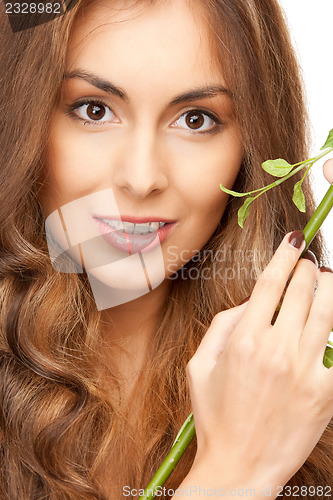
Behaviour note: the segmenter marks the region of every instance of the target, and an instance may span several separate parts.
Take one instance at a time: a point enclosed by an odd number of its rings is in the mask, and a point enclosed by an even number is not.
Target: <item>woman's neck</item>
[[[124,389],[129,395],[142,368],[147,350],[158,326],[161,316],[164,303],[170,290],[171,282],[166,279],[159,287],[137,299],[125,304],[106,310],[102,311],[101,318],[103,342],[103,346],[111,346],[102,354],[105,359],[106,366],[113,366],[112,371],[116,370],[116,375],[120,382],[124,387]]]

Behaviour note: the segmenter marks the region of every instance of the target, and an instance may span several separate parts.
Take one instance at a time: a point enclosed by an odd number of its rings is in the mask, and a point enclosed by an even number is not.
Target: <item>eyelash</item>
[[[84,99],[75,101],[67,110],[65,114],[78,121],[83,122],[83,125],[94,126],[103,126],[109,123],[108,121],[102,122],[86,120],[83,118],[78,116],[75,112],[77,109],[84,105],[88,105],[93,104],[104,107],[108,109],[113,113],[111,109],[106,103],[101,100],[96,100],[91,98],[89,99]],[[197,131],[189,129],[187,130],[193,135],[212,135],[222,131],[224,127],[224,123],[214,114],[209,111],[202,108],[193,108],[185,112],[175,121],[179,121],[181,117],[189,113],[197,112],[203,115],[207,116],[214,121],[216,126],[209,130],[203,131]]]

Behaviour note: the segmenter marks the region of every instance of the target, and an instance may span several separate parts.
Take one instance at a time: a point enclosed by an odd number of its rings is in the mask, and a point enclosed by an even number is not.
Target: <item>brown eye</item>
[[[103,118],[105,116],[106,112],[105,107],[101,105],[95,104],[89,104],[86,109],[87,116],[92,120],[99,120]]]
[[[115,115],[111,109],[105,104],[100,103],[92,101],[77,105],[69,110],[68,114],[76,117],[83,121],[85,125],[103,125],[111,123],[119,123],[119,119]]]
[[[180,116],[176,122],[172,126],[194,133],[200,134],[209,133],[213,133],[214,131],[218,131],[221,125],[221,121],[216,117],[208,112],[201,111],[200,109],[194,109],[187,112]]]
[[[185,120],[188,127],[195,130],[199,129],[203,126],[204,122],[204,117],[202,113],[193,112],[189,112],[191,113],[188,113]]]

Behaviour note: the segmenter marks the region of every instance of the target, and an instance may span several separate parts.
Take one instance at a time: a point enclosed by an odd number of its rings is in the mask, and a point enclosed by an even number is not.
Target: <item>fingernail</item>
[[[300,249],[304,241],[304,235],[302,231],[298,230],[291,233],[291,235],[289,237],[289,244],[295,248],[298,249]]]
[[[302,255],[302,258],[309,260],[315,264],[318,268],[318,263],[317,259],[315,255],[312,251],[308,250]]]
[[[245,303],[245,302],[249,300],[250,296],[247,297],[247,298],[242,301],[239,305],[241,305]]]
[[[328,272],[333,273],[333,271],[330,267],[322,266],[321,266],[319,270],[322,272]]]

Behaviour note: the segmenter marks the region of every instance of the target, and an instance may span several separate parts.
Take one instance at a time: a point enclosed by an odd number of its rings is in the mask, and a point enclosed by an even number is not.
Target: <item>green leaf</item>
[[[243,225],[246,219],[249,214],[250,205],[255,198],[256,197],[248,197],[245,201],[241,208],[238,211],[238,223],[241,228],[243,228]]]
[[[230,190],[226,188],[221,184],[220,185],[220,189],[228,194],[229,194],[235,197],[242,197],[247,195],[249,193],[241,193]]]
[[[326,368],[331,368],[333,365],[333,348],[327,346],[324,355],[323,364],[324,364]]]
[[[276,159],[274,160],[268,160],[263,163],[262,164],[262,168],[268,173],[276,177],[282,177],[290,173],[294,165],[290,165],[286,160],[282,159]]]
[[[304,194],[302,190],[302,181],[304,180],[299,180],[294,186],[293,201],[297,208],[302,212],[306,212],[305,198]]]
[[[331,129],[328,136],[326,141],[324,145],[324,146],[321,147],[321,150],[328,148],[333,148],[333,129]]]

